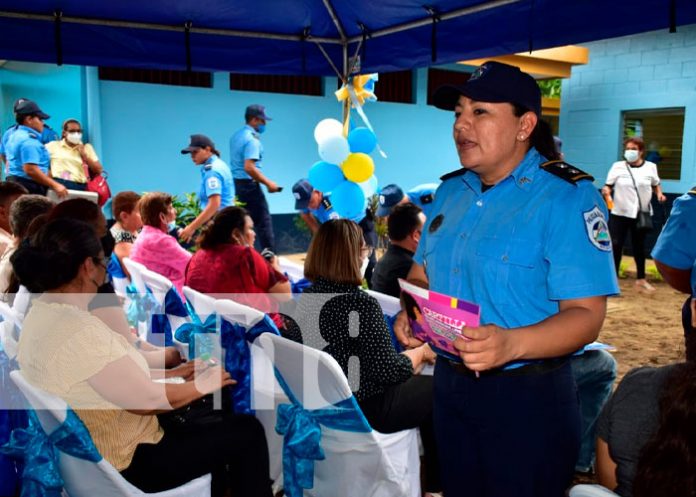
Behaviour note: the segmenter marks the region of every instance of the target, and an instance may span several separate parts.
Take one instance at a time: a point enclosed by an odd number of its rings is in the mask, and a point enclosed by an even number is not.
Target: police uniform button
[[[428,229],[429,233],[433,233],[437,231],[440,227],[441,226],[444,219],[444,217],[442,214],[438,214],[432,221]]]
[[[453,273],[456,274],[460,273],[459,272],[459,268],[454,267],[456,268],[453,269]]]
[[[503,261],[506,262],[509,260],[509,259],[508,255],[503,255],[502,258]]]
[[[482,200],[478,200],[476,203],[477,206],[481,207],[483,205],[483,201]]]

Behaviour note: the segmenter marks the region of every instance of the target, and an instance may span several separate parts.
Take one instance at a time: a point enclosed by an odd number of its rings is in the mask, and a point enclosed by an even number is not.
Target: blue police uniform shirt
[[[690,270],[696,259],[696,186],[691,191],[675,199],[668,219],[660,234],[651,254],[654,259],[675,269]]]
[[[0,154],[6,155],[7,145],[10,137],[13,132],[17,129],[19,125],[15,124],[7,129],[3,134],[0,140]]]
[[[60,139],[59,135],[48,125],[44,124],[44,128],[41,137],[41,142],[44,144],[54,141],[56,141]]]
[[[40,134],[36,130],[20,124],[15,131],[10,134],[6,147],[6,155],[9,167],[8,172],[9,175],[32,179],[24,172],[23,165],[28,163],[37,165],[44,174],[48,174],[50,163],[50,157],[48,152],[42,142]]]
[[[421,208],[426,216],[427,217],[429,216],[430,210],[434,200],[435,193],[439,185],[434,183],[425,184],[419,185],[407,191],[406,194],[411,202]]]
[[[324,196],[320,204],[319,208],[315,209],[302,209],[301,212],[306,213],[311,213],[320,224],[322,224],[329,220],[334,219],[339,219],[340,215],[336,212],[330,202],[330,196]]]
[[[246,125],[234,134],[230,140],[230,163],[233,179],[253,179],[244,171],[244,164],[245,160],[254,160],[256,167],[260,169],[263,156],[263,147],[260,140],[259,134],[250,125]]]
[[[202,164],[201,171],[202,180],[200,194],[200,204],[202,209],[205,209],[208,204],[210,196],[215,195],[220,195],[221,201],[219,209],[234,205],[234,188],[232,176],[229,168],[225,162],[215,155],[212,155],[206,162]]]
[[[590,180],[570,183],[539,167],[545,160],[535,149],[531,149],[512,174],[482,194],[480,176],[470,171],[445,180],[438,189],[414,259],[425,268],[430,289],[478,304],[481,308],[481,323],[513,328],[535,324],[559,312],[559,301],[595,296],[617,294],[619,290],[615,274],[605,204]]]

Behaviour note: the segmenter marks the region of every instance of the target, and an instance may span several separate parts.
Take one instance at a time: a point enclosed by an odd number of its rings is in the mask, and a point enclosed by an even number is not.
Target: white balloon
[[[378,180],[376,176],[372,175],[369,179],[359,184],[365,195],[367,199],[377,192]]]
[[[314,130],[314,137],[317,143],[320,144],[326,139],[333,136],[338,136],[342,135],[343,130],[343,126],[337,119],[328,118],[324,119],[317,124]]]
[[[331,164],[340,165],[350,153],[348,141],[343,136],[340,135],[336,136],[330,136],[319,143],[318,152],[321,159]]]

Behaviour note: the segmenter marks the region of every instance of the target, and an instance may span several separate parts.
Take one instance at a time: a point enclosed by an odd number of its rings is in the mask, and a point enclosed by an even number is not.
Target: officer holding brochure
[[[596,339],[605,317],[606,296],[618,293],[604,202],[592,183],[592,177],[558,159],[549,125],[541,121],[541,95],[534,78],[515,67],[496,62],[485,62],[464,85],[439,88],[434,97],[436,107],[454,112],[453,135],[462,168],[444,176],[435,196],[408,279],[436,291],[480,305],[480,328],[463,328],[463,336],[454,342],[462,362],[438,358],[435,370],[434,419],[442,469],[443,492],[447,497],[474,496],[559,497],[571,482],[580,442],[580,418],[576,390],[567,356]],[[403,312],[396,323],[396,334],[403,345],[416,346]]]

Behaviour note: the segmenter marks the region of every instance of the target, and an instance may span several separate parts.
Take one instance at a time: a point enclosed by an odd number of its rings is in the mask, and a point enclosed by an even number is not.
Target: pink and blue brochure
[[[463,337],[461,331],[463,327],[478,327],[480,323],[480,306],[460,299],[418,287],[399,278],[399,284],[402,291],[402,304],[407,315],[414,337],[429,344],[436,353],[454,361],[462,361],[452,343],[458,337]]]

